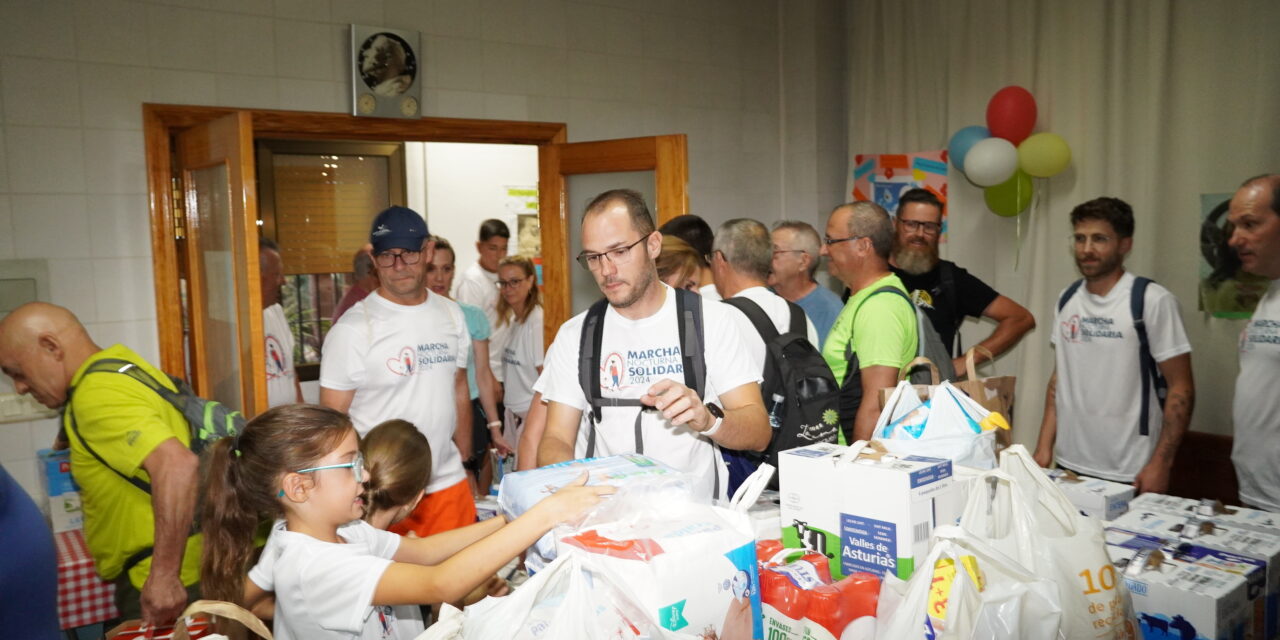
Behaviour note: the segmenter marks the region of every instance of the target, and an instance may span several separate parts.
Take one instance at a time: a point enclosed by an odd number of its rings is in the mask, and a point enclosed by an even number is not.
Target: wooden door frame
[[[565,203],[565,175],[597,172],[655,170],[659,195],[672,192],[662,187],[675,187],[680,198],[656,203],[663,220],[688,212],[687,183],[688,173],[686,136],[679,135],[567,144],[567,125],[562,123],[426,117],[418,119],[363,118],[341,113],[291,111],[146,103],[142,105],[152,242],[154,283],[161,368],[172,375],[185,375],[183,332],[174,208],[173,140],[177,132],[237,111],[249,113],[254,140],[264,137],[307,140],[352,140],[527,144],[539,147],[540,224],[545,291],[564,293],[545,297],[544,321],[548,345],[558,328],[571,314],[569,218]],[[591,161],[591,150],[610,152],[608,161]]]

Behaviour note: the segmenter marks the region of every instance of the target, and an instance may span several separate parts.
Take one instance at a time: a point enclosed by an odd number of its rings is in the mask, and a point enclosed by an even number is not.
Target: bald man
[[[1270,511],[1280,510],[1280,474],[1276,464],[1280,457],[1280,395],[1276,391],[1280,368],[1280,173],[1249,178],[1237,191],[1229,203],[1228,219],[1232,227],[1229,243],[1239,256],[1243,271],[1268,278],[1271,282],[1243,331],[1239,343],[1240,371],[1236,383],[1233,408],[1234,428],[1233,459],[1239,480],[1240,500],[1245,504]]]
[[[91,364],[102,359],[120,359],[132,363],[172,390],[169,378],[122,344],[100,349],[74,315],[65,308],[43,303],[28,303],[0,320],[0,369],[12,379],[17,393],[27,394],[51,410],[67,406],[63,418],[71,449],[71,470],[81,489],[86,539],[99,576],[116,583],[115,602],[123,619],[141,618],[149,624],[171,624],[189,602],[197,597],[201,536],[188,535],[192,528],[198,478],[196,456],[188,449],[189,429],[182,415],[155,392],[127,375],[85,374]]]

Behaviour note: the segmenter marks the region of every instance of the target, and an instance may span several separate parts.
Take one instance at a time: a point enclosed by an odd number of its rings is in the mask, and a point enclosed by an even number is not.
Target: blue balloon
[[[971,147],[978,142],[990,137],[990,132],[986,127],[974,125],[965,127],[959,130],[952,136],[948,145],[948,153],[950,161],[955,168],[964,171],[964,160]]]

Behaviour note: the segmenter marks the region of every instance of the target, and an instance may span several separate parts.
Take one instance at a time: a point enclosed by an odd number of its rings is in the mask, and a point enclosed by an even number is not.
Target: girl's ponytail
[[[233,448],[234,438],[225,438],[213,444],[208,453],[206,486],[202,518],[203,546],[201,573],[201,588],[205,599],[220,600],[240,604],[243,597],[243,584],[254,549],[253,534],[263,514],[256,500],[248,499],[241,485],[237,465],[239,461]]]

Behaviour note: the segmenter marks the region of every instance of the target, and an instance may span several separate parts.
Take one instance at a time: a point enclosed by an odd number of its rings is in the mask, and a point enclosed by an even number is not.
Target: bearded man
[[[911,294],[924,302],[924,309],[942,341],[951,351],[957,377],[966,374],[962,348],[958,339],[959,327],[966,316],[976,318],[985,317],[996,321],[996,327],[987,338],[978,343],[996,357],[1013,347],[1028,332],[1035,327],[1034,317],[1027,309],[999,293],[982,281],[954,263],[939,258],[939,242],[942,229],[943,204],[933,193],[924,189],[914,188],[901,194],[895,220],[895,238],[889,266]],[[975,364],[987,360],[980,350],[975,356]]]

